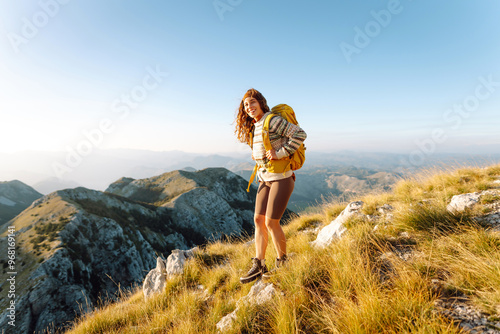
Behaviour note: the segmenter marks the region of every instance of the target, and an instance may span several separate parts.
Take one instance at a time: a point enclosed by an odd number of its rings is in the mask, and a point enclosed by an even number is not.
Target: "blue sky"
[[[235,140],[232,122],[241,97],[248,88],[256,88],[266,96],[270,105],[286,102],[296,110],[300,124],[308,134],[307,145],[310,150],[331,152],[341,150],[399,152],[489,152],[500,148],[498,109],[500,105],[500,1],[431,1],[421,0],[360,1],[208,0],[121,1],[69,0],[11,1],[1,0],[0,5],[0,152],[31,150],[54,151],[101,148],[131,148],[161,151],[178,150],[201,153],[245,152],[249,149]]]

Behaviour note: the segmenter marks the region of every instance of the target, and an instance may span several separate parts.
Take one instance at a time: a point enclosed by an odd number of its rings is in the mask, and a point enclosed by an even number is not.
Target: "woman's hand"
[[[266,157],[270,160],[278,160],[278,158],[276,154],[276,151],[273,149],[266,151]]]

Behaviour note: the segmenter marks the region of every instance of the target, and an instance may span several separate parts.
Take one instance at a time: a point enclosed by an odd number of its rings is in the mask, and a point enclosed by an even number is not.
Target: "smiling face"
[[[253,97],[249,97],[245,98],[244,103],[245,112],[256,121],[260,120],[264,114],[264,113],[257,99]]]

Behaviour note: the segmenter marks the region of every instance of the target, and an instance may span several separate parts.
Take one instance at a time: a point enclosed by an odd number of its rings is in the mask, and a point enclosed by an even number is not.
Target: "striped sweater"
[[[280,116],[275,116],[270,120],[269,131],[269,136],[271,145],[276,152],[278,159],[290,156],[298,149],[307,136],[304,130],[298,126],[288,122]],[[263,142],[262,130],[265,118],[271,113],[269,112],[264,114],[262,118],[257,122],[255,124],[252,151],[252,156],[258,165],[265,165],[269,161],[266,156],[266,151]],[[264,167],[260,167],[257,175],[261,181],[272,181],[281,179],[292,176],[293,171],[289,171],[284,174],[282,173],[271,173],[266,171]]]

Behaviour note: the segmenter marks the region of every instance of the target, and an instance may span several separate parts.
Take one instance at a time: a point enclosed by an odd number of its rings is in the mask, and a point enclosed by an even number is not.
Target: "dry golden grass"
[[[373,229],[374,222],[366,219],[350,220],[348,231],[343,238],[324,249],[313,249],[310,243],[316,236],[306,232],[311,228],[328,224],[344,209],[347,203],[333,203],[322,206],[317,211],[294,219],[284,227],[289,253],[293,253],[286,267],[281,269],[271,280],[279,292],[270,304],[261,307],[244,306],[239,309],[237,320],[229,333],[462,333],[452,322],[435,312],[434,302],[442,294],[465,294],[478,308],[495,316],[500,308],[500,233],[478,225],[473,218],[481,209],[456,215],[446,212],[446,206],[452,196],[460,193],[480,191],[494,187],[493,181],[500,177],[500,165],[487,168],[468,168],[451,171],[428,171],[411,179],[400,181],[391,193],[367,195],[359,199],[365,202],[363,213],[380,217],[377,209],[385,203],[395,207],[393,222],[386,228]],[[235,309],[237,301],[248,293],[252,285],[241,285],[238,277],[248,269],[249,259],[254,256],[254,246],[242,242],[230,243],[216,242],[206,246],[205,252],[188,261],[183,275],[171,279],[163,293],[145,301],[140,290],[124,297],[121,302],[102,307],[78,320],[70,333],[215,333],[217,321]],[[444,289],[437,292],[430,286],[433,279],[441,280]],[[266,256],[267,263],[274,263],[274,251],[271,243]],[[399,250],[413,253],[406,261],[395,255]],[[498,198],[484,198],[483,204],[495,202]],[[409,236],[400,236],[401,232],[408,232]]]

